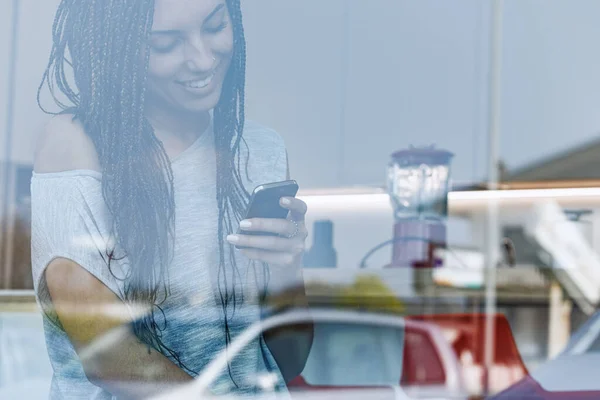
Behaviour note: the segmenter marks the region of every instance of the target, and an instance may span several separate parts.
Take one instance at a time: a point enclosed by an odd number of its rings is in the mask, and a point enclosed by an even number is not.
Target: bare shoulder
[[[59,172],[79,169],[100,170],[97,153],[91,139],[87,136],[81,123],[73,118],[73,114],[62,114],[53,117],[46,125],[38,138],[35,152],[34,163],[34,170],[39,173]]]

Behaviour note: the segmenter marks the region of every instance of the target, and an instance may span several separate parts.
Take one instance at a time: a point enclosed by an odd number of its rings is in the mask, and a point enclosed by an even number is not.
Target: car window
[[[598,335],[598,330],[597,330],[593,333],[596,333],[596,335],[588,348],[586,352],[589,353],[591,353],[600,352],[600,335]]]
[[[402,378],[402,385],[442,384],[445,382],[445,374],[443,366],[431,338],[425,332],[417,331],[407,331],[406,335],[404,353],[404,370]]]
[[[600,314],[594,314],[586,323],[581,326],[571,338],[563,353],[568,354],[594,353],[600,351]]]
[[[318,386],[367,386],[398,385],[402,372],[404,331],[395,327],[354,325],[348,324],[316,324],[315,329],[315,339],[306,366],[302,375],[308,384]]]

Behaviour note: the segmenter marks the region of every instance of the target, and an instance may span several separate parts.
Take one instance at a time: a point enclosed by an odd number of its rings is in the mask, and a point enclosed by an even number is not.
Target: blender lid
[[[411,146],[407,149],[403,149],[393,153],[392,156],[393,160],[405,164],[418,164],[441,165],[449,164],[454,155],[454,154],[446,150],[438,149],[433,146],[421,147],[417,147]]]

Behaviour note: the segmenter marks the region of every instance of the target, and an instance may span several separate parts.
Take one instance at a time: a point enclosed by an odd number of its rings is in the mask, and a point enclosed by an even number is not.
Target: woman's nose
[[[208,46],[207,47],[201,37],[190,39],[186,44],[185,51],[186,64],[191,71],[196,72],[205,72],[210,71],[213,67],[215,62],[215,58],[212,52]]]

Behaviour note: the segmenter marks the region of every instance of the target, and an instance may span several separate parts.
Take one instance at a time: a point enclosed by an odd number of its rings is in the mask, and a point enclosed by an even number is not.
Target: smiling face
[[[155,0],[154,20],[150,40],[150,51],[148,77],[148,90],[149,100],[159,105],[180,111],[199,112],[211,110],[217,105],[225,77],[229,68],[234,51],[232,23],[225,0]]]

